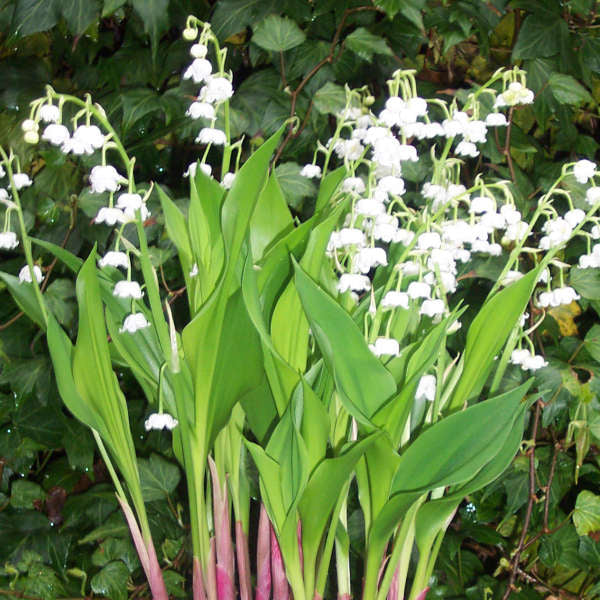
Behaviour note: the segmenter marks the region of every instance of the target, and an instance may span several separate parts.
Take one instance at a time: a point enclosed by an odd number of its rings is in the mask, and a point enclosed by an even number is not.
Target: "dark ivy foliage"
[[[82,97],[87,92],[103,106],[136,161],[137,181],[157,181],[184,197],[187,184],[181,173],[198,155],[194,123],[184,116],[190,88],[179,83],[189,56],[180,35],[188,13],[209,21],[227,50],[236,93],[232,102],[233,137],[244,136],[247,149],[256,147],[294,113],[300,119],[300,130],[281,146],[276,169],[286,198],[300,219],[310,214],[315,184],[299,176],[299,165],[311,160],[317,139],[328,139],[333,115],[345,104],[344,86],[367,86],[375,104],[380,103],[386,79],[396,68],[415,68],[422,96],[460,97],[499,68],[517,64],[528,72],[528,85],[536,94],[535,104],[515,110],[509,149],[504,132],[483,147],[479,169],[490,169],[511,182],[522,214],[530,212],[535,194],[555,178],[565,160],[598,157],[600,79],[600,5],[594,0],[105,0],[9,0],[0,5],[0,145],[13,147],[25,170],[36,177],[23,196],[29,232],[86,257],[93,244],[105,245],[107,232],[90,224],[100,201],[87,191],[83,168],[55,149],[37,154],[23,143],[19,123],[28,116],[28,102],[44,93],[44,85]],[[600,275],[597,271],[573,269],[570,283],[583,298],[579,303],[551,311],[535,335],[550,365],[536,374],[540,398],[532,410],[526,443],[510,468],[497,482],[465,501],[446,535],[430,597],[485,598],[600,597]],[[106,472],[89,432],[61,407],[46,346],[36,327],[18,312],[5,288],[0,290],[0,540],[0,596],[47,598],[104,596],[115,600],[148,596],[137,559]],[[144,432],[145,402],[133,380],[122,373],[139,455],[146,457],[140,467],[151,523],[167,586],[173,597],[189,597],[183,586],[190,569],[183,488],[167,435]],[[73,328],[77,320],[73,279],[50,255],[43,255],[47,301],[64,327]],[[163,225],[156,203],[148,232],[157,249],[153,258],[176,310],[182,290],[172,245],[162,239]],[[3,253],[0,270],[16,273],[23,262],[18,253]],[[361,523],[350,515],[352,553],[361,553]],[[475,275],[494,279],[497,269],[483,261]],[[417,169],[406,177],[416,183],[426,180],[427,171]],[[474,282],[465,300],[477,303],[482,295]],[[506,386],[520,382],[522,373],[510,371]]]

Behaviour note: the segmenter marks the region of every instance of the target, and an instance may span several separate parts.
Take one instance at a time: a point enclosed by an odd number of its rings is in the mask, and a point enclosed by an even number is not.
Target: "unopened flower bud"
[[[31,119],[27,119],[22,122],[21,127],[24,132],[35,131],[37,131],[39,127],[36,121],[35,121]]]
[[[182,35],[185,41],[193,41],[197,38],[198,32],[199,31],[195,28],[188,27],[183,30],[183,34]]]
[[[39,141],[39,136],[37,132],[35,131],[26,131],[24,135],[24,141],[29,144],[37,144]]]

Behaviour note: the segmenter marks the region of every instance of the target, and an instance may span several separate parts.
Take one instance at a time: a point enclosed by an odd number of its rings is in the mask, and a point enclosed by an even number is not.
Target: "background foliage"
[[[535,104],[515,110],[510,141],[504,132],[487,142],[477,165],[513,182],[517,202],[524,215],[531,210],[535,193],[557,175],[564,160],[597,156],[600,90],[600,11],[596,0],[372,0],[32,0],[9,0],[0,7],[0,144],[13,147],[35,183],[22,194],[30,233],[86,257],[94,242],[103,248],[107,233],[90,222],[104,198],[90,194],[81,168],[58,150],[48,149],[39,155],[22,143],[19,123],[28,116],[28,102],[43,93],[44,84],[80,96],[87,92],[102,104],[136,161],[137,181],[158,181],[182,199],[186,194],[185,166],[197,158],[194,123],[183,115],[190,101],[190,87],[181,84],[181,72],[189,60],[180,34],[188,13],[209,21],[229,52],[228,63],[234,74],[233,135],[244,136],[247,149],[257,146],[291,114],[297,113],[302,124],[298,135],[289,134],[278,154],[277,174],[290,206],[301,220],[311,213],[315,184],[299,175],[299,166],[310,160],[318,139],[328,139],[333,115],[344,105],[344,85],[368,87],[376,107],[381,101],[386,79],[395,68],[415,68],[421,95],[453,98],[485,79],[498,68],[518,64],[528,71],[528,85],[536,94]],[[600,400],[600,275],[597,271],[573,269],[570,283],[583,298],[576,304],[552,311],[535,335],[550,364],[535,375],[542,396],[532,411],[527,442],[504,477],[464,503],[446,538],[431,596],[472,598],[497,597],[600,597]],[[42,598],[105,596],[116,600],[147,595],[137,559],[106,472],[88,431],[63,410],[53,379],[49,358],[36,327],[20,315],[6,291],[0,291],[0,391],[0,595]],[[182,485],[166,436],[144,432],[144,396],[125,372],[119,375],[134,422],[138,454],[148,457],[141,473],[151,521],[170,594],[186,598],[182,583],[189,569]],[[77,320],[73,281],[63,267],[38,248],[45,270],[48,300],[63,326],[73,327]],[[163,224],[156,199],[148,233],[157,248],[153,257],[177,314],[183,291],[171,244],[163,240]],[[19,253],[3,253],[1,270],[16,273],[23,263]],[[492,259],[481,262],[475,275],[493,280],[499,268]],[[361,523],[351,515],[352,551],[359,555]],[[405,178],[416,183],[427,180],[427,165],[423,160]],[[474,278],[466,296],[471,305],[484,296],[480,280]],[[519,382],[521,372],[508,372],[506,386]],[[584,249],[574,246],[567,251],[576,255]]]

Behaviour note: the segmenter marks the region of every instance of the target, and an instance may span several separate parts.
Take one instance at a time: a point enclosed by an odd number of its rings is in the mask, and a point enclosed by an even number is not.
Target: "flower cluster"
[[[201,23],[191,16],[184,32],[184,40],[194,42],[189,51],[193,60],[183,73],[183,79],[202,85],[195,99],[188,108],[186,115],[195,120],[202,119],[206,126],[202,127],[194,141],[207,147],[200,165],[203,172],[210,177],[212,173],[212,167],[205,162],[208,150],[213,145],[228,148],[230,141],[228,137],[228,112],[224,111],[225,131],[216,126],[221,105],[226,104],[233,95],[233,88],[230,74],[224,72],[224,65],[226,54],[226,49],[220,49],[219,44],[208,23]],[[222,172],[222,184],[226,189],[230,188],[235,174],[228,172]],[[198,164],[194,162],[188,166],[184,176],[195,176]],[[207,58],[211,45],[214,49],[216,65]]]
[[[346,109],[338,116],[338,128],[333,138],[316,152],[314,162],[303,167],[300,175],[315,179],[324,175],[316,159],[320,153],[343,160],[349,175],[340,185],[339,196],[348,199],[350,208],[339,228],[332,232],[326,251],[339,275],[337,291],[366,304],[365,333],[371,352],[385,360],[400,354],[403,336],[452,316],[450,296],[458,290],[461,274],[473,272],[473,258],[510,256],[494,286],[509,285],[522,277],[521,264],[527,255],[537,263],[547,254],[549,267],[539,277],[546,288],[535,295],[540,309],[568,304],[580,298],[574,289],[562,285],[566,264],[551,258],[578,234],[588,240],[600,238],[600,225],[594,213],[600,204],[600,189],[593,184],[597,165],[585,159],[565,166],[558,182],[539,199],[536,213],[525,218],[513,197],[510,183],[499,179],[488,182],[478,175],[469,189],[461,181],[461,164],[465,158],[479,155],[478,144],[485,143],[489,128],[508,126],[510,121],[500,110],[533,102],[533,93],[526,88],[525,73],[516,68],[508,73],[496,73],[495,80],[503,79],[503,91],[497,92],[490,84],[469,95],[465,106],[447,105],[439,100],[425,100],[417,95],[413,71],[399,71],[389,82],[390,96],[379,113],[372,113],[358,91],[349,91]],[[420,160],[418,141],[427,141],[433,162],[431,177],[416,189],[410,189],[402,175],[407,165]],[[586,192],[587,212],[573,205],[570,194],[559,186],[568,177],[590,185]],[[528,372],[546,366],[544,358],[519,350],[510,361]],[[581,268],[600,267],[600,243],[579,259]],[[567,197],[568,209],[560,214],[554,205],[556,197]],[[486,105],[479,98],[484,94],[493,95],[493,110],[485,115]],[[373,285],[376,270],[387,274],[377,288]],[[436,156],[432,147],[441,137],[442,156]],[[427,391],[419,390],[418,395],[430,398],[430,380]],[[448,333],[461,327],[454,319]],[[558,279],[561,285],[552,289],[552,279]],[[528,334],[523,331],[517,341]]]

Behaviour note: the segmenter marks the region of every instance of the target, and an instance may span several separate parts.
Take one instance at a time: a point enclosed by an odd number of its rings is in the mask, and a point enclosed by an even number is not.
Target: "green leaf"
[[[220,40],[224,40],[232,35],[244,30],[247,26],[252,25],[259,21],[271,12],[278,12],[279,3],[278,0],[220,0],[216,5],[211,20],[211,24],[215,33]]]
[[[535,286],[539,273],[539,267],[510,285],[488,298],[472,322],[468,332],[464,355],[464,368],[460,379],[454,391],[450,404],[450,409],[457,409],[470,399],[477,396],[481,391],[494,365],[494,358],[503,347],[511,331],[524,311]]]
[[[154,91],[147,88],[140,88],[126,91],[120,95],[123,108],[123,128],[127,130],[133,126],[137,121],[148,114],[162,109],[160,98]],[[147,4],[152,4],[153,0]]]
[[[129,529],[121,511],[115,511],[107,518],[106,518],[102,524],[76,542],[80,545],[94,542],[110,537],[119,537],[128,538],[129,534]],[[114,498],[114,492],[111,496],[111,499]]]
[[[22,311],[33,321],[43,329],[45,329],[45,321],[32,283],[20,283],[19,278],[4,272],[0,272],[0,278],[4,281],[8,288],[10,293],[18,307]]]
[[[346,37],[345,44],[347,48],[351,50],[363,59],[368,61],[372,58],[374,54],[389,55],[393,54],[385,39],[372,33],[364,27],[360,27]]]
[[[272,174],[260,195],[250,222],[250,240],[253,260],[257,262],[262,256],[264,251],[273,241],[287,230],[293,227],[293,220],[279,184],[276,174]]]
[[[111,15],[115,12],[125,4],[126,4],[127,0],[104,0],[102,12],[102,18],[104,18]]]
[[[336,115],[346,106],[346,93],[343,87],[332,82],[329,81],[315,93],[313,97],[313,104],[315,109],[322,114],[331,114]]]
[[[127,580],[129,576],[129,571],[126,566],[122,561],[118,560],[109,563],[98,573],[91,578],[91,587],[94,593],[108,598],[112,600],[127,600],[128,596],[127,587]]]
[[[513,47],[512,60],[543,57],[549,57],[558,53],[560,48],[560,40],[562,36],[568,36],[568,29],[566,23],[561,16],[553,17],[542,17],[532,14],[527,16],[523,23],[516,43]]]
[[[600,271],[597,269],[582,269],[576,267],[569,269],[569,282],[582,297],[591,300],[600,300]]]
[[[43,240],[30,237],[30,240],[35,244],[45,249],[51,253],[64,263],[69,269],[75,273],[77,273],[81,267],[84,261],[67,250],[56,244]]]
[[[577,497],[574,511],[572,516],[574,525],[579,535],[587,535],[593,532],[600,531],[600,496],[597,495],[587,490],[583,490]]]
[[[390,19],[393,19],[397,13],[401,13],[405,18],[414,24],[420,29],[423,29],[423,24],[421,12],[426,3],[425,0],[374,0],[374,4],[384,10]]]
[[[70,32],[75,35],[81,35],[90,25],[98,20],[100,12],[100,8],[98,0],[60,0],[60,10],[62,15],[66,22]]]
[[[156,55],[160,36],[167,30],[169,25],[168,14],[168,10],[169,0],[131,0],[131,4],[142,20],[144,24],[144,30],[150,37],[153,55]]]
[[[556,100],[561,104],[576,105],[593,101],[591,94],[572,76],[554,72],[550,78],[548,84]]]
[[[281,52],[289,50],[303,43],[306,38],[305,34],[292,19],[271,14],[255,27],[251,42],[253,42],[262,48],[270,51]]]
[[[57,0],[16,0],[12,21],[12,31],[16,32],[18,35],[25,36],[52,28],[58,22],[58,11],[60,4]]]
[[[394,493],[424,491],[438,487],[462,483],[474,477],[480,469],[500,452],[511,432],[513,423],[519,414],[519,405],[534,380],[530,380],[511,391],[448,416],[423,432],[402,454],[393,486]]]
[[[289,205],[293,207],[298,207],[302,204],[302,200],[307,197],[312,197],[316,191],[315,183],[310,179],[300,175],[301,167],[298,163],[292,162],[285,162],[278,165],[275,169],[277,180],[286,198]]]
[[[149,459],[138,458],[138,465],[140,476],[143,497],[146,502],[158,500],[163,500],[174,491],[178,484],[180,479],[180,470],[176,464],[171,463],[157,454],[152,454]]]
[[[43,489],[36,483],[26,480],[17,480],[12,483],[11,490],[10,503],[14,508],[23,509],[31,509],[36,508],[34,504],[36,501],[40,502],[44,500],[46,495]]]
[[[136,551],[132,543],[131,539],[125,538],[113,538],[109,537],[102,542],[94,552],[91,558],[94,565],[102,567],[115,560],[119,560],[123,561],[131,573],[140,566]]]
[[[333,375],[339,392],[350,413],[363,423],[368,423],[371,417],[396,390],[396,384],[393,377],[369,349],[362,333],[344,309],[315,283],[294,260],[295,274],[295,285],[314,336],[326,362],[328,368]]]

